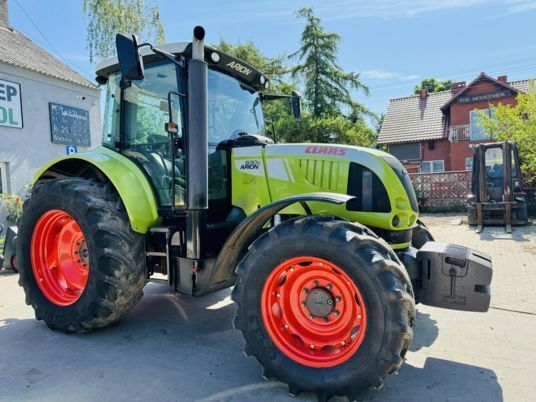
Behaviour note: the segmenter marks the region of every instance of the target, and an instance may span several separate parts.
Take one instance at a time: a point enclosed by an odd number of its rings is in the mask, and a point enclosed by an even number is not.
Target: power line
[[[52,43],[41,30],[26,11],[19,2],[18,0],[14,0],[15,2],[29,21],[45,41],[56,54],[66,65],[71,65],[72,67],[72,64],[68,62],[54,46]]]
[[[536,66],[534,63],[536,59],[531,57],[532,58],[524,58],[503,62],[488,65],[486,68],[482,69],[483,68],[474,67],[470,69],[459,70],[455,72],[440,74],[443,76],[452,76],[463,73],[465,74],[469,73],[473,73],[478,70],[485,71],[489,74],[494,74],[503,72],[512,73],[518,73],[528,71],[534,71]],[[413,87],[417,81],[410,81],[412,82],[386,84],[377,86],[371,86],[371,95],[374,96],[388,97],[389,95],[398,93],[405,90],[413,89]]]
[[[48,39],[32,19],[19,2],[18,0],[15,0],[15,2],[19,7],[24,14],[28,19],[30,22],[39,33],[46,42],[57,55],[64,63],[68,64],[67,62],[60,53]]]
[[[508,67],[511,65],[515,65],[526,62],[531,61],[536,61],[536,58],[532,57],[523,58],[505,61],[493,64],[490,64],[485,67],[485,70],[490,71],[495,68],[502,67],[500,66]],[[441,76],[445,77],[452,76],[460,74],[465,74],[472,73],[478,70],[482,71],[483,66],[478,67],[476,66],[465,69],[446,73],[441,73]],[[399,83],[395,84],[388,84],[378,85],[371,88],[377,88],[400,87],[404,87],[412,84],[404,83]]]

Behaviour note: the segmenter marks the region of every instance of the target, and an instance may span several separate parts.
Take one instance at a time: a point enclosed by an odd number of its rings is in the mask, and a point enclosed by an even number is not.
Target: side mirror
[[[168,101],[167,103],[168,107],[169,121],[165,124],[165,128],[171,138],[175,138],[176,139],[182,137],[182,127],[184,127],[184,122],[182,121],[181,106],[181,98],[185,96],[180,93],[173,91],[168,91]]]
[[[121,73],[123,78],[129,80],[140,80],[144,78],[144,65],[138,49],[138,41],[136,35],[127,36],[122,34],[116,34],[116,47]]]
[[[293,114],[296,119],[300,119],[302,116],[301,100],[301,96],[298,92],[293,90],[292,92],[291,99],[292,108]]]

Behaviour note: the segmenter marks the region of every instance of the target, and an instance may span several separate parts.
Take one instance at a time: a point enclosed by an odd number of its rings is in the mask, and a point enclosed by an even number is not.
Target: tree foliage
[[[301,143],[305,142],[322,143],[334,143],[370,147],[376,142],[377,135],[375,131],[367,126],[363,121],[353,123],[343,116],[334,116],[314,119],[311,115],[301,119],[295,119],[291,117],[284,118],[279,120],[275,123],[276,133],[280,141],[288,143]]]
[[[518,146],[521,162],[521,168],[528,177],[531,185],[536,185],[536,82],[530,82],[529,89],[526,93],[520,93],[517,97],[517,102],[516,106],[500,104],[491,107],[494,111],[494,117],[491,117],[484,113],[480,113],[479,123],[490,136],[500,141],[516,141]]]
[[[152,3],[146,5],[144,0],[83,0],[83,11],[89,19],[87,27],[87,48],[89,52],[90,62],[99,61],[115,54],[115,37],[117,33],[135,33],[142,42],[148,41],[162,44],[165,40],[165,31],[160,19],[160,12],[158,6]]]
[[[428,93],[434,93],[442,91],[449,90],[453,82],[452,80],[445,80],[441,81],[434,78],[426,78],[421,81],[420,85],[417,85],[414,89],[414,94],[416,95],[420,93],[421,89],[426,88],[428,91]]]
[[[217,49],[232,56],[239,58],[264,73],[270,80],[270,87],[269,92],[275,94],[289,95],[293,90],[298,90],[298,85],[292,81],[288,81],[288,75],[289,69],[285,63],[285,57],[276,57],[272,58],[264,55],[252,40],[234,45],[221,38],[219,43],[213,46]],[[289,100],[284,99],[264,103],[263,107],[266,119],[274,123],[279,120],[291,116],[291,108]]]
[[[351,72],[345,72],[338,63],[337,59],[338,43],[341,37],[337,34],[325,32],[319,18],[315,16],[311,8],[302,8],[297,11],[297,17],[306,19],[305,26],[301,38],[301,48],[291,56],[297,57],[299,64],[292,68],[292,75],[303,78],[305,89],[304,94],[307,105],[313,118],[322,118],[342,115],[342,107],[348,108],[354,116],[354,120],[361,120],[363,115],[374,115],[362,105],[354,100],[351,93],[352,90],[360,90],[368,95],[369,90],[360,80],[359,73]]]
[[[235,46],[221,38],[218,44],[214,46],[217,49],[232,56],[236,57],[242,60],[266,74],[269,79],[278,82],[280,81],[282,75],[288,72],[288,68],[283,64],[284,57],[275,57],[273,58],[263,55],[260,50],[253,41],[239,42]]]

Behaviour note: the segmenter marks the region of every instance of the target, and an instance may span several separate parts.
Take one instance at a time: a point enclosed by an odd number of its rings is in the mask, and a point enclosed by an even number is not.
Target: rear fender
[[[34,185],[37,181],[63,177],[90,177],[110,181],[118,193],[126,209],[132,229],[136,232],[144,234],[152,226],[158,223],[159,219],[156,200],[153,190],[148,180],[140,168],[133,162],[119,153],[103,147],[99,147],[93,151],[72,155],[54,160],[43,166],[39,169],[34,177]]]
[[[342,205],[354,197],[336,193],[324,193],[320,192],[299,195],[281,199],[255,211],[239,224],[226,241],[217,258],[210,279],[210,288],[219,288],[231,285],[235,282],[235,268],[247,252],[248,249],[255,239],[259,237],[262,232],[262,228],[269,222],[272,217],[282,210],[295,203],[300,203],[305,210],[307,214],[311,213],[307,202],[321,202]]]

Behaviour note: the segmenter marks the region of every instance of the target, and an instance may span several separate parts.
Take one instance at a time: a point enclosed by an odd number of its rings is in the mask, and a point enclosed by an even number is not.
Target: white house
[[[31,182],[35,172],[43,163],[71,152],[80,152],[96,146],[100,143],[101,135],[99,89],[91,82],[38,46],[27,37],[9,25],[7,0],[0,0],[0,193],[23,194],[25,185]]]

